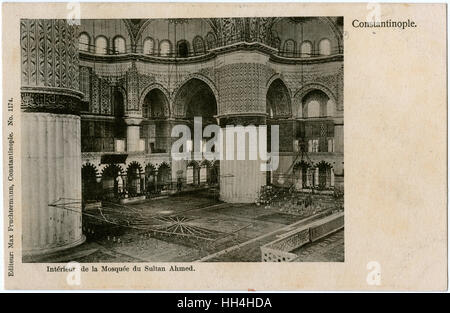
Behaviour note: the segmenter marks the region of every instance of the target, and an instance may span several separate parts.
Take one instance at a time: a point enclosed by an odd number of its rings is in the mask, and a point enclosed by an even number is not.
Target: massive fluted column
[[[260,132],[259,126],[264,124],[265,118],[261,116],[251,117],[245,116],[235,117],[221,118],[221,123],[223,138],[223,157],[220,163],[220,197],[222,201],[233,203],[250,203],[255,202],[262,186],[266,184],[266,173],[262,168],[267,162],[260,157],[259,151],[259,147],[262,143],[259,138]],[[233,127],[226,127],[226,125],[240,125],[245,129],[242,132]],[[240,143],[245,140],[245,144]],[[243,154],[239,158],[239,153]]]
[[[79,105],[82,94],[78,91],[79,75],[77,32],[76,26],[69,25],[65,20],[21,20],[21,76],[22,80],[21,93],[22,100],[21,133],[21,171],[22,175],[23,251],[24,256],[53,252],[83,243],[81,205],[81,161]]]
[[[240,51],[223,57],[223,65],[218,69],[219,85],[219,94],[220,94],[218,115],[225,139],[228,131],[226,125],[235,126],[239,125],[246,126],[252,125],[256,127],[266,124],[266,102],[267,58],[258,53],[246,51]],[[261,170],[262,161],[258,152],[256,161],[251,159],[247,153],[244,160],[226,159],[227,149],[231,148],[224,139],[224,157],[220,162],[220,199],[227,202],[248,203],[255,201],[261,188],[266,182],[266,172]],[[244,146],[239,145],[235,139],[234,150],[240,148],[246,151],[253,150],[259,151],[259,140],[246,140]]]

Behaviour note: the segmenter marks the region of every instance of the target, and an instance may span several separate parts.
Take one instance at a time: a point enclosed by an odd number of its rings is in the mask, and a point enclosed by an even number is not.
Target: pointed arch
[[[203,113],[199,116],[207,116],[211,118],[217,114],[218,94],[216,89],[212,81],[200,74],[192,74],[187,77],[174,92],[172,113],[173,111],[173,116],[185,118],[195,113]],[[201,101],[197,100],[201,98]]]
[[[183,81],[179,83],[172,93],[172,97],[175,98],[175,97],[181,88],[182,87],[192,79],[197,79],[202,81],[208,85],[211,89],[214,94],[217,102],[219,98],[219,95],[218,90],[214,82],[208,77],[200,73],[192,73],[187,76]]]
[[[291,116],[291,98],[289,90],[281,78],[274,78],[267,89],[266,100],[266,111],[270,117],[278,118],[289,117]]]
[[[164,117],[168,117],[171,115],[170,94],[166,88],[162,85],[158,83],[154,83],[149,85],[141,92],[139,101],[139,105],[143,110],[145,105],[145,100],[146,98],[152,91],[157,90],[160,95],[163,102],[164,108],[163,106]]]
[[[336,97],[334,93],[326,86],[320,83],[311,83],[305,85],[296,92],[293,97],[294,101],[293,102],[292,112],[298,112],[293,116],[299,117],[303,117],[302,111],[303,99],[308,93],[312,91],[317,90],[321,91],[327,95],[329,99],[333,101],[334,107],[334,111],[337,111],[338,107],[338,102]]]

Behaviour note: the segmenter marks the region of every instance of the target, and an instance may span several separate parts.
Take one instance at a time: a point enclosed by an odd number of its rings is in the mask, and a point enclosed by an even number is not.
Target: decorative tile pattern
[[[71,26],[64,20],[42,20],[22,19],[20,24],[21,30],[20,45],[21,43],[21,60],[22,86],[41,86],[66,88],[75,90],[79,90],[79,84],[78,73],[79,69],[78,48],[78,39],[76,26]]]
[[[225,65],[217,70],[218,74],[218,85],[220,97],[219,100],[219,115],[237,113],[266,113],[266,84],[267,68],[264,64],[250,63],[237,63]]]
[[[75,113],[80,110],[79,76],[78,41],[77,28],[68,24],[65,20],[44,20],[22,19],[20,23],[21,78],[22,86],[22,109],[26,111],[39,111],[52,112]]]

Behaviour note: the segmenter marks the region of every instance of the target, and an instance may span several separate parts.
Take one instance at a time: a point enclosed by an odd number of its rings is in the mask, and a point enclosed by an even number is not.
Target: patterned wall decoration
[[[119,85],[116,83],[112,83],[106,78],[100,77],[96,74],[89,67],[84,67],[80,69],[81,76],[81,80],[80,87],[85,96],[85,101],[89,101],[89,112],[94,114],[113,115],[112,104],[112,91],[113,85]],[[86,81],[84,80],[90,80],[90,86],[86,85],[85,87]]]
[[[337,109],[340,110],[344,110],[344,74],[343,63],[340,67],[338,74],[336,76],[337,81],[336,86],[337,84],[336,94],[338,103],[337,104]]]
[[[80,107],[80,99],[82,95],[79,91],[78,31],[76,26],[69,25],[65,20],[44,20],[22,19],[20,23],[21,74],[22,106],[23,111],[39,111],[78,114]],[[32,94],[36,92],[40,94]]]
[[[155,77],[153,76],[143,74],[139,74],[138,80],[139,90],[141,93],[140,92],[140,97],[144,96],[145,98],[145,95],[142,95],[142,91],[143,91],[149,86],[155,83],[156,81]]]
[[[133,62],[131,67],[127,72],[126,76],[127,96],[128,94],[126,110],[129,111],[139,111],[139,74],[137,70],[135,62]]]
[[[112,110],[111,105],[112,107],[111,100],[112,100],[111,93],[111,88],[109,84],[106,80],[102,79],[100,81],[100,106],[101,110],[100,113],[106,115],[110,115],[112,114]]]
[[[206,77],[213,82],[216,82],[216,72],[214,67],[203,67],[205,68],[201,68],[198,72],[201,76],[202,75]]]
[[[320,83],[324,85],[334,93],[332,94],[337,94],[340,87],[339,83],[339,79],[342,79],[343,69],[339,69],[334,67],[334,66],[330,68],[317,65],[315,66],[303,67],[301,71],[283,73],[284,80],[289,88],[293,91],[293,95],[305,85],[312,83]]]
[[[218,84],[220,97],[219,100],[218,115],[241,113],[266,113],[266,90],[267,66],[262,64],[252,63],[238,63],[225,65],[217,70],[218,74]]]
[[[21,91],[21,110],[28,112],[47,112],[51,113],[72,114],[78,114],[80,110],[80,100],[73,95],[69,95],[54,93],[43,93]]]
[[[71,26],[64,20],[44,20],[22,19],[20,24],[21,30],[20,45],[21,43],[21,58],[22,86],[41,86],[66,88],[75,90],[79,90],[78,70],[79,70],[78,47],[78,32],[76,26]]]
[[[261,42],[270,45],[274,44],[273,43],[271,28],[275,19],[271,17],[255,17],[251,18],[217,18],[209,19],[210,24],[215,32],[215,35],[217,39],[217,45],[222,46],[234,43],[239,41],[254,42]],[[210,45],[210,40],[208,40],[208,44]]]
[[[99,114],[100,112],[99,102],[100,96],[100,80],[98,76],[94,73],[91,75],[92,89],[92,90],[90,102],[90,112],[95,114]]]
[[[219,125],[222,127],[226,127],[228,125],[239,125],[244,126],[255,125],[253,126],[266,125],[267,121],[265,116],[243,116],[239,115],[237,116],[227,116],[221,117],[219,121]]]
[[[273,113],[274,117],[291,117],[291,103],[289,91],[281,79],[275,79],[270,85],[267,92],[266,105],[267,109],[271,108]]]

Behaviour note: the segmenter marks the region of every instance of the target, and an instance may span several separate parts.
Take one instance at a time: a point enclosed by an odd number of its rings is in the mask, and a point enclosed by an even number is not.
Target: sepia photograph
[[[448,289],[448,263],[447,8],[446,4],[344,3],[190,3],[74,2],[46,3],[1,3],[3,136],[3,258],[5,290],[155,291],[155,300],[173,308],[206,310],[278,307],[291,302],[249,293],[340,291],[440,291]],[[160,295],[174,291],[191,293],[195,291],[246,294],[233,296]]]
[[[344,262],[344,69],[343,16],[297,16],[290,17],[171,18],[157,19],[81,19],[77,21],[58,19],[20,19],[21,87],[21,145],[22,257],[24,263],[59,263],[73,261],[82,263],[165,262]]]

